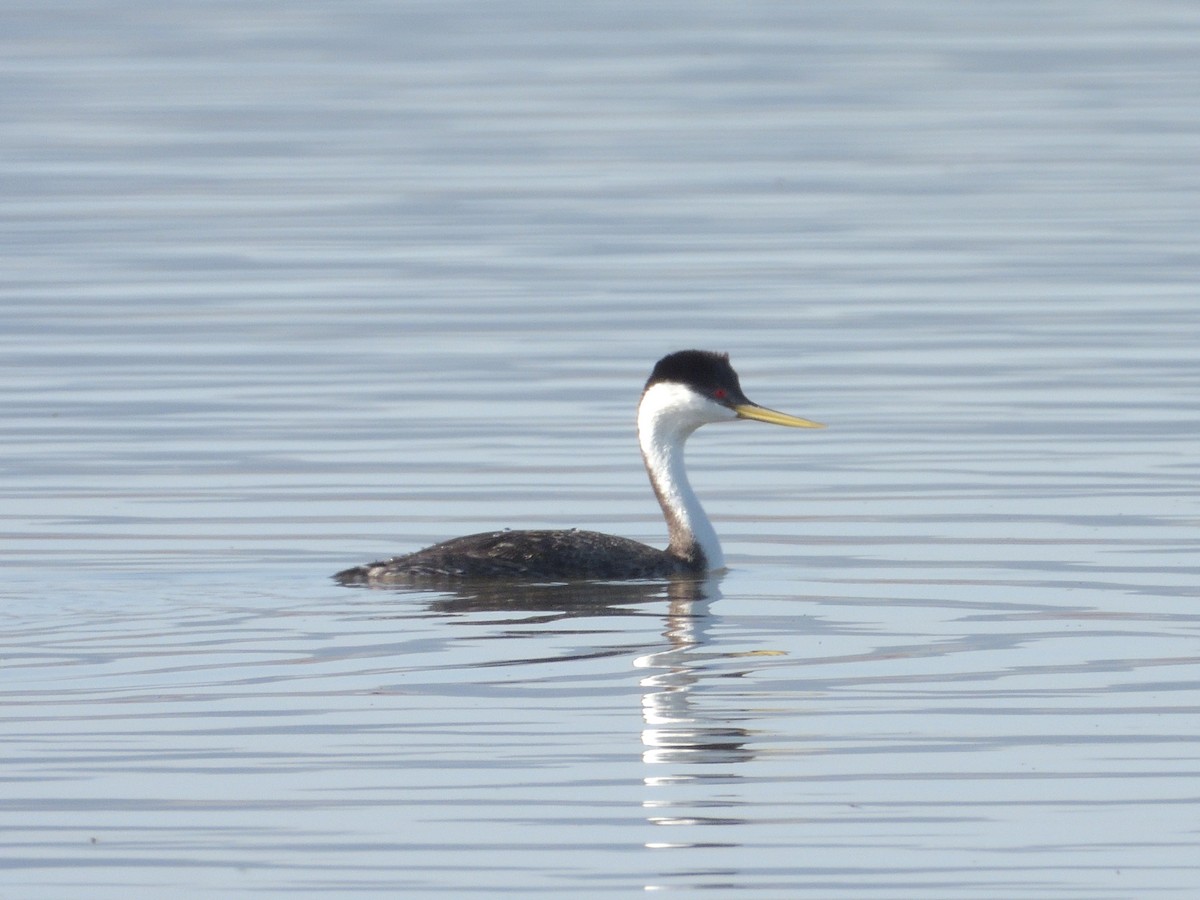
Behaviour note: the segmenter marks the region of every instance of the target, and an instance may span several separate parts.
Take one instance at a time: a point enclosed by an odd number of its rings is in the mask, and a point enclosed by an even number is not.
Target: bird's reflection
[[[635,605],[667,601],[660,649],[636,657],[631,664],[642,673],[642,759],[647,768],[643,783],[654,789],[716,781],[728,783],[739,780],[737,768],[755,757],[749,730],[732,723],[728,717],[695,701],[694,694],[706,679],[731,675],[728,667],[717,663],[729,660],[732,654],[705,649],[711,643],[710,632],[718,619],[711,607],[720,596],[719,577],[645,582],[587,582],[548,584],[508,583],[494,581],[462,582],[435,588],[437,594],[427,601],[427,608],[436,614],[457,615],[483,612],[521,614],[524,621],[546,622],[577,618],[648,614]],[[649,823],[659,826],[738,824],[741,820],[728,814],[712,815],[714,805],[741,806],[733,799],[724,804],[705,803],[706,815],[693,805],[667,796],[651,796],[642,803]],[[698,846],[696,841],[670,841],[647,844],[654,847]]]
[[[632,664],[642,671],[643,759],[648,765],[737,763],[752,759],[747,730],[710,716],[693,704],[692,689],[702,681],[712,660],[728,658],[728,654],[705,652],[713,620],[712,603],[720,597],[719,576],[638,582],[574,582],[537,584],[489,579],[458,581],[422,586],[437,593],[426,604],[431,612],[448,615],[495,612],[525,615],[522,621],[548,622],[577,618],[647,614],[636,606],[667,600],[662,649],[636,657]],[[683,775],[647,773],[647,783],[678,781]],[[410,592],[412,588],[374,588]]]
[[[747,746],[748,732],[742,728],[708,718],[692,702],[692,690],[704,678],[706,662],[723,654],[706,653],[702,648],[709,642],[708,632],[713,620],[710,607],[717,594],[716,584],[709,584],[707,590],[687,598],[672,598],[663,635],[667,644],[662,650],[635,658],[634,667],[650,671],[641,679],[644,728],[642,733],[643,759],[648,764],[714,764],[743,762],[754,756]],[[648,783],[664,778],[677,781],[678,775],[657,776],[647,774]]]
[[[543,613],[546,620],[633,614],[629,607],[634,605],[669,600],[672,605],[703,596],[706,581],[692,579],[678,579],[669,581],[621,582],[579,582],[536,584],[492,581],[461,582],[428,603],[430,611],[446,614],[460,614],[484,612]]]
[[[709,608],[719,594],[715,584],[708,584],[705,591],[691,597],[672,599],[665,622],[663,649],[635,658],[633,666],[645,672],[640,681],[642,692],[644,782],[649,792],[642,803],[647,823],[667,830],[665,838],[647,842],[646,847],[654,850],[732,846],[738,842],[695,838],[677,829],[687,826],[737,826],[746,821],[736,813],[744,803],[723,789],[724,796],[717,800],[702,786],[707,783],[736,784],[741,766],[754,758],[749,732],[696,701],[695,693],[713,673],[728,674],[727,668],[712,665],[729,655],[708,650],[712,626],[719,620]],[[689,786],[697,786],[705,799],[699,802]]]

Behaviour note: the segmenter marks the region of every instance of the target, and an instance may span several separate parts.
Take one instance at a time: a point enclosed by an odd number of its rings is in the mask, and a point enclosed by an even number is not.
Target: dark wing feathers
[[[345,570],[334,576],[342,584],[402,583],[441,578],[589,579],[627,579],[663,577],[687,571],[686,564],[664,551],[621,537],[580,530],[546,530],[542,531],[503,531],[478,534],[452,539],[414,553]]]

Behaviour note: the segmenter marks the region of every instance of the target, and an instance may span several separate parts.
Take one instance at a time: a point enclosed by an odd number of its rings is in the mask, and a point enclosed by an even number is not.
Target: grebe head
[[[674,439],[684,439],[701,425],[737,419],[751,419],[790,427],[823,428],[822,424],[762,407],[747,398],[741,388],[738,375],[731,365],[727,354],[696,350],[686,350],[670,354],[657,362],[645,386],[639,406],[639,426],[667,432]]]

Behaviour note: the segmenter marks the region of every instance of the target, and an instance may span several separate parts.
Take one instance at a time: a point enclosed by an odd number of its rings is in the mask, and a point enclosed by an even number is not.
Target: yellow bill
[[[825,424],[793,416],[754,404],[740,404],[733,407],[739,418],[750,419],[784,426],[802,428],[825,428]]]

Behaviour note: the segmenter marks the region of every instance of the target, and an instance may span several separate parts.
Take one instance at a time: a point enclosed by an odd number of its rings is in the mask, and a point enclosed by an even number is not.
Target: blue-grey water
[[[619,896],[652,891],[763,898],[1183,898],[1200,891],[1200,64],[1200,5],[1177,2],[613,2],[85,2],[0,3],[0,410],[0,711],[0,895],[16,898],[262,896]],[[388,592],[337,587],[331,572],[455,535],[502,527],[590,527],[662,544],[664,529],[633,444],[632,409],[654,359],[689,345],[730,351],[752,399],[830,424],[814,433],[744,423],[701,430],[689,446],[693,479],[722,535],[731,571],[694,590],[625,585]]]

